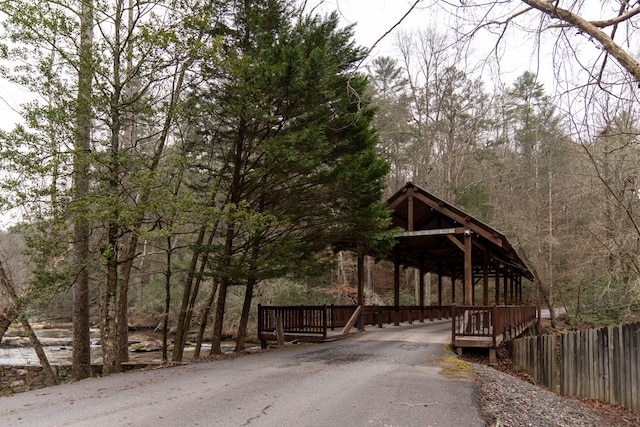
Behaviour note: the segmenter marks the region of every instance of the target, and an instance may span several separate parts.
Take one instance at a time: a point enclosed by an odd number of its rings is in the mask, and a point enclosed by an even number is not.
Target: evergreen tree
[[[388,165],[375,153],[377,138],[371,127],[373,114],[366,96],[367,79],[354,71],[364,52],[353,45],[351,28],[340,29],[337,15],[297,18],[288,4],[269,0],[236,2],[221,48],[223,53],[220,63],[202,70],[205,83],[194,89],[191,110],[199,113],[193,127],[198,130],[190,152],[198,170],[215,170],[211,175],[221,177],[218,196],[213,203],[223,222],[214,241],[209,272],[219,285],[215,311],[213,353],[219,353],[227,290],[232,285],[246,285],[245,316],[249,306],[254,285],[265,278],[310,272],[317,268],[322,253],[333,244],[361,245],[374,243],[379,232],[387,227],[387,213],[381,200]]]

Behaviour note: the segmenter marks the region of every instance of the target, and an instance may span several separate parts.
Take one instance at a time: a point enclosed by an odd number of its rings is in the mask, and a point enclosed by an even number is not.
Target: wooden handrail
[[[501,335],[505,338],[511,338],[526,325],[537,319],[537,308],[534,306],[499,306],[494,304],[490,306],[452,306],[452,342],[455,342],[456,338],[460,336],[469,337],[490,337],[494,346],[497,344],[497,337]]]
[[[498,306],[494,304],[490,306],[385,306],[365,306],[361,313],[364,323],[381,327],[386,323],[407,322],[411,323],[415,320],[452,318],[452,343],[456,343],[456,337],[483,337],[491,340],[491,344],[495,347],[500,339],[512,339],[537,318],[537,310],[535,306]],[[278,335],[294,337],[315,336],[327,338],[327,328],[345,327],[354,314],[357,306],[266,306],[258,305],[258,337],[265,348],[267,338]],[[278,324],[282,325],[280,331]]]

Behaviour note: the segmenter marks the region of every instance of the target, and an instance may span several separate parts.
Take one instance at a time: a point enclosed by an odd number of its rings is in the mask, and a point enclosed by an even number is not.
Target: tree
[[[54,289],[59,281],[74,280],[74,346],[72,375],[76,380],[90,376],[88,254],[89,223],[77,216],[73,216],[75,262],[77,275],[59,265],[56,272],[50,267],[52,259],[57,260],[71,249],[63,243],[70,240],[63,224],[67,203],[72,198],[81,205],[88,191],[88,156],[92,127],[91,99],[92,95],[93,61],[92,30],[93,22],[93,1],[87,1],[68,7],[62,4],[17,1],[0,3],[0,8],[7,16],[3,24],[11,43],[5,46],[4,58],[10,61],[13,69],[6,77],[41,97],[23,108],[24,124],[17,125],[14,131],[2,135],[7,171],[14,172],[24,180],[21,190],[16,192],[11,174],[5,181],[6,208],[21,207],[26,220],[32,221],[27,230],[27,247],[35,264],[34,289],[41,296]],[[69,80],[77,90],[75,100],[68,90]],[[65,152],[68,146],[73,146],[73,161]],[[80,44],[67,43],[79,34]],[[68,178],[69,169],[73,169],[73,183]]]
[[[351,29],[339,29],[337,16],[297,18],[290,6],[274,1],[235,2],[222,50],[225,54],[219,63],[203,68],[205,83],[194,90],[192,111],[198,111],[194,144],[190,148],[195,171],[212,170],[211,176],[221,176],[212,204],[220,216],[220,225],[209,249],[208,272],[217,284],[212,353],[219,353],[228,291],[231,286],[243,286],[246,298],[238,336],[242,337],[255,284],[267,278],[308,273],[316,269],[329,245],[364,244],[373,241],[378,232],[386,227],[386,211],[380,199],[387,165],[375,152],[376,138],[370,126],[373,114],[366,96],[366,79],[354,71],[364,52],[353,46]]]
[[[496,188],[496,197],[499,201],[499,214],[507,217],[506,221],[517,238],[521,252],[534,274],[534,281],[540,295],[550,310],[554,322],[554,306],[553,293],[556,271],[560,271],[559,256],[556,252],[561,240],[565,250],[572,244],[568,241],[563,241],[564,237],[558,234],[556,225],[558,213],[567,206],[562,201],[563,196],[572,191],[566,178],[559,179],[560,173],[570,167],[569,145],[570,141],[566,136],[561,119],[542,86],[533,73],[524,72],[506,93],[507,125],[502,129],[508,129],[504,139],[513,152],[509,160],[513,165],[507,187]]]
[[[469,184],[463,172],[469,165],[468,158],[482,142],[488,127],[489,98],[484,90],[484,85],[480,79],[473,79],[457,66],[461,52],[451,48],[451,41],[444,35],[439,33],[434,29],[428,29],[416,36],[405,35],[399,39],[399,47],[402,55],[410,89],[410,105],[408,109],[411,113],[412,144],[408,156],[414,160],[411,166],[411,180],[421,185],[427,185],[434,192],[445,199],[453,201],[454,195]]]
[[[94,66],[93,59],[93,6],[93,0],[82,1],[79,15],[80,35],[80,41],[78,55],[78,86],[76,103],[73,169],[73,198],[76,203],[83,204],[90,191],[89,162],[89,155],[91,148],[91,136],[93,128],[92,103]],[[90,237],[91,232],[89,219],[77,214],[74,218],[74,250],[75,262],[78,266],[78,273],[73,285],[73,348],[72,375],[75,380],[91,377],[90,326],[90,290],[89,285]]]
[[[405,71],[398,65],[398,60],[390,57],[381,57],[373,59],[371,66],[368,70],[371,77],[373,91],[372,98],[377,111],[374,120],[374,125],[379,131],[379,150],[390,164],[390,173],[388,179],[388,187],[392,192],[396,189],[401,187],[410,180],[411,172],[410,144],[412,130],[410,126],[411,115],[410,110],[410,101],[408,91],[408,82]]]
[[[640,65],[629,50],[622,47],[637,35],[637,21],[640,14],[640,6],[624,0],[610,0],[602,2],[597,9],[587,2],[580,1],[564,3],[542,0],[510,1],[496,3],[467,2],[455,8],[461,8],[471,18],[466,19],[467,29],[460,32],[467,37],[474,37],[480,34],[493,35],[495,43],[493,53],[502,52],[501,44],[509,44],[512,36],[522,39],[523,35],[532,34],[536,40],[541,41],[544,34],[550,33],[555,41],[556,67],[569,66],[569,62],[577,63],[580,70],[588,72],[589,83],[608,87],[612,82],[605,71],[612,65],[611,57],[629,77],[628,82],[640,83]],[[512,28],[517,29],[519,35],[509,32]],[[520,49],[522,45],[518,42],[515,46]],[[575,76],[571,73],[566,73],[570,78]],[[591,46],[601,52],[590,50]],[[540,49],[541,43],[534,43]],[[560,79],[561,73],[555,75]]]
[[[583,33],[599,44],[606,53],[603,58],[602,69],[606,64],[608,56],[612,56],[632,77],[636,83],[640,83],[640,64],[633,56],[613,40],[619,28],[623,26],[631,32],[626,32],[626,37],[633,38],[632,34],[636,29],[635,23],[640,12],[640,5],[634,5],[624,0],[610,2],[610,5],[618,4],[618,11],[616,16],[602,17],[605,19],[595,20],[590,20],[581,16],[585,11],[586,6],[581,2],[572,3],[568,8],[562,8],[552,2],[541,0],[521,0],[526,4],[550,18],[559,20],[561,25],[551,24],[551,27],[557,27],[565,30],[569,28]],[[604,13],[610,9],[603,6],[600,10]],[[610,29],[612,33],[608,34],[603,29]]]
[[[24,220],[30,233],[28,243],[38,272],[35,276],[40,283],[75,283],[76,328],[78,377],[88,375],[88,298],[91,282],[99,288],[104,374],[117,371],[128,356],[128,295],[133,263],[139,253],[139,237],[155,226],[153,211],[161,209],[162,201],[154,199],[153,193],[165,183],[157,174],[171,137],[178,104],[186,76],[197,57],[204,33],[199,23],[212,9],[214,2],[192,3],[190,9],[173,8],[171,2],[142,3],[122,0],[95,4],[88,1],[77,5],[64,2],[35,2],[26,0],[0,3],[8,18],[3,23],[16,49],[5,49],[8,58],[23,61],[8,74],[12,80],[27,87],[41,98],[25,108],[26,126],[20,125],[4,138],[12,170],[23,174],[30,186],[18,191],[6,180],[12,204],[30,207]],[[53,250],[64,262],[51,264]],[[69,224],[74,224],[75,237],[66,232]]]
[[[639,132],[637,121],[631,114],[622,113],[611,119],[591,143],[583,147],[587,154],[595,175],[595,186],[592,195],[597,207],[593,219],[589,225],[589,230],[597,244],[597,251],[605,262],[601,264],[602,271],[594,282],[600,289],[590,290],[595,297],[593,305],[599,308],[601,316],[608,315],[619,322],[631,320],[633,312],[640,304],[640,288],[638,287],[640,247],[638,241],[640,218],[638,210],[640,206],[637,184],[640,178],[637,164],[640,159],[637,144]]]

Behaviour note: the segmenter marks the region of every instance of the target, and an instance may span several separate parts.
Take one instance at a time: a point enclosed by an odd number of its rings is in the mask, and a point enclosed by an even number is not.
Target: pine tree
[[[222,226],[213,244],[210,273],[218,285],[212,353],[219,353],[227,291],[231,285],[246,286],[245,321],[254,285],[265,278],[310,272],[317,268],[323,252],[333,244],[371,244],[387,224],[387,212],[381,201],[387,165],[375,152],[377,138],[371,127],[373,112],[366,97],[367,79],[354,70],[364,52],[353,45],[351,29],[340,29],[338,16],[296,18],[289,6],[277,1],[246,1],[234,3],[233,19],[222,47],[223,58],[217,66],[203,69],[207,89],[194,90],[192,110],[200,113],[194,125],[197,130],[191,152],[199,169],[216,170],[212,175],[221,177],[219,197],[213,203],[221,214]]]

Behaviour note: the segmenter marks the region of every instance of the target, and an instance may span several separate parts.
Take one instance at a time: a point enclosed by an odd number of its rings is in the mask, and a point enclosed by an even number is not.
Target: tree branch
[[[599,42],[604,50],[616,59],[622,67],[630,73],[636,81],[640,83],[640,64],[628,53],[613,41],[611,37],[601,30],[598,26],[575,13],[569,10],[558,7],[556,1],[540,0],[520,0],[524,3],[532,7],[553,18],[560,19],[570,26],[576,28]],[[618,18],[610,20],[612,23]]]

